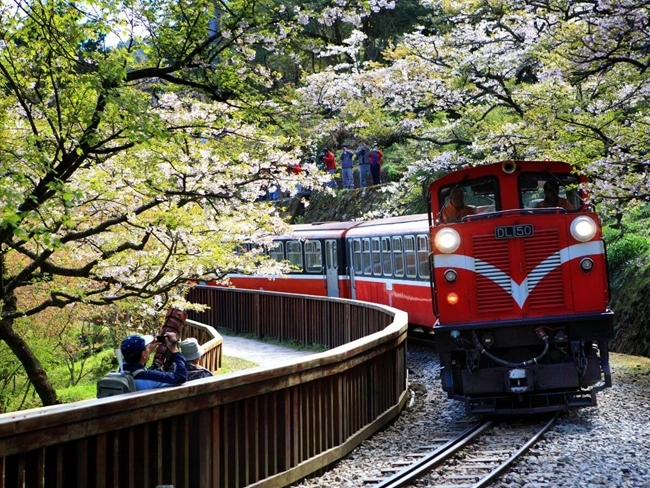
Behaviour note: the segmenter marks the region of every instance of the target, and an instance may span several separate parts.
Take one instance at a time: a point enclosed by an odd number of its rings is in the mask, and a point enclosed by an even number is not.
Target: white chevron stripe
[[[571,260],[591,255],[604,255],[604,246],[601,240],[572,245],[556,252],[537,265],[524,279],[521,283],[517,284],[514,280],[501,270],[481,260],[475,259],[470,256],[453,254],[449,255],[434,255],[434,267],[463,269],[472,272],[476,272],[500,286],[508,293],[510,293],[521,310],[529,295],[544,277],[560,265]],[[511,290],[506,288],[509,279]],[[558,264],[558,253],[560,259]]]

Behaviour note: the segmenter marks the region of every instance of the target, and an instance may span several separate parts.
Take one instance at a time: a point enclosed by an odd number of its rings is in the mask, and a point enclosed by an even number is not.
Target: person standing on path
[[[369,155],[370,149],[368,145],[361,141],[356,151],[356,157],[358,162],[359,168],[359,173],[360,187],[364,189],[367,185],[367,177],[370,172],[369,165]]]
[[[343,189],[355,189],[353,171],[353,161],[354,153],[348,149],[347,144],[342,144],[342,151],[340,156],[340,160],[342,171]]]
[[[381,181],[381,176],[380,176],[383,153],[375,145],[370,152],[368,156],[371,175],[372,175],[373,185],[378,185]]]
[[[331,180],[329,186],[333,188],[338,188],[338,185],[335,179],[334,175],[336,172],[336,161],[334,153],[327,148],[324,148],[323,153],[323,160],[326,169],[331,176]]]

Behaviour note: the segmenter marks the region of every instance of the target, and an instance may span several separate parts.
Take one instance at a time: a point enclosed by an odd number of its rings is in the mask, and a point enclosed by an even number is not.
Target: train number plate
[[[529,224],[525,224],[523,225],[503,226],[495,228],[495,238],[500,239],[515,238],[519,238],[530,237],[534,235],[533,225]]]

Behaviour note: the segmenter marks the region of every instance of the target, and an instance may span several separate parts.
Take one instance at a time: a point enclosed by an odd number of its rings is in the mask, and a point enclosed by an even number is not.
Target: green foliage
[[[616,270],[628,265],[637,265],[644,262],[648,256],[650,249],[650,241],[647,237],[636,234],[630,233],[624,235],[607,246],[608,263],[611,270]]]
[[[87,349],[87,342],[82,335],[83,331],[80,325],[71,328],[70,332],[60,337],[56,332],[52,334],[45,333],[31,322],[18,325],[17,329],[29,340],[30,347],[47,373],[62,402],[66,403],[94,397],[95,382],[111,369],[115,369],[116,365],[112,347],[97,352]],[[0,342],[0,406],[4,412],[40,407],[41,403],[32,386],[28,381],[24,372],[12,355],[7,352],[7,346]],[[63,349],[74,354],[84,354],[83,358],[79,357],[71,372],[70,356]],[[65,337],[67,342],[60,342],[61,337]]]
[[[633,202],[622,209],[620,223],[611,223],[603,227],[603,237],[607,243],[608,263],[611,271],[624,271],[626,267],[631,266],[635,268],[645,263],[650,253],[650,204],[643,202]]]
[[[255,50],[283,50],[284,33],[301,25],[281,25],[275,0],[228,2],[227,6],[180,0],[122,2],[110,0],[97,4],[73,4],[60,0],[23,3],[11,0],[0,12],[0,169],[0,258],[2,328],[13,328],[13,322],[36,316],[48,308],[67,309],[66,305],[111,305],[122,300],[136,301],[142,315],[154,316],[173,302],[180,303],[188,280],[220,278],[230,270],[257,265],[234,252],[237,243],[284,225],[270,207],[255,204],[267,177],[299,156],[291,149],[301,145],[289,131],[282,131],[282,92],[274,87],[276,75],[255,61]],[[84,331],[86,339],[79,344],[52,320],[52,332],[16,327],[20,334],[3,334],[20,361],[44,404],[56,403],[55,389],[42,371],[40,362],[53,369],[55,388],[76,384],[88,371],[84,365],[95,345],[94,332]],[[2,397],[30,397],[28,383],[16,377],[8,368]],[[102,40],[117,34],[122,42],[102,46]],[[61,359],[67,363],[67,375],[58,372]],[[219,32],[211,28],[218,16]],[[116,328],[118,320],[107,325]]]
[[[623,216],[622,224],[625,228],[625,232],[630,232],[636,234],[642,235],[647,237],[650,236],[650,204],[645,202],[636,203],[626,206]]]

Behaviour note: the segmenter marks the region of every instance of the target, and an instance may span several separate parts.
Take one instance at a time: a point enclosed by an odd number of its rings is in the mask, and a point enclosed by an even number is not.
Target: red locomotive
[[[613,314],[607,307],[609,296],[605,248],[598,216],[590,210],[583,187],[587,179],[574,173],[569,164],[547,161],[508,161],[454,172],[433,183],[429,189],[433,225],[431,229],[433,264],[436,345],[441,358],[443,387],[451,398],[464,400],[470,413],[527,413],[596,405],[596,391],[611,385],[607,342],[613,335]],[[469,209],[458,221],[445,221],[445,210],[455,192]]]
[[[606,307],[609,296],[605,250],[598,216],[590,211],[583,185],[587,182],[566,163],[543,161],[509,161],[455,171],[430,185],[430,213],[365,222],[330,222],[294,226],[294,235],[276,239],[269,255],[293,265],[295,272],[273,278],[232,274],[231,281],[235,287],[358,299],[388,305],[408,311],[410,323],[433,332],[441,361],[443,387],[449,397],[464,401],[470,413],[530,413],[596,405],[596,391],[611,385],[607,342],[613,335],[613,313]]]

